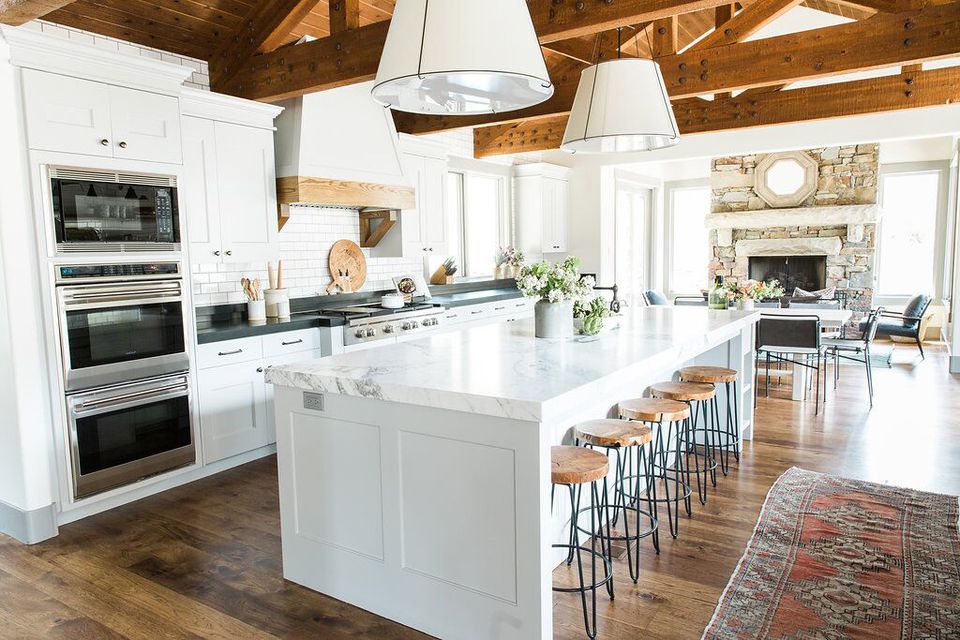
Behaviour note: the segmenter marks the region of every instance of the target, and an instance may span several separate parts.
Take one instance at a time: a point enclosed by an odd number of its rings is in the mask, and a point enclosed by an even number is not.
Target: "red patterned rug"
[[[960,638],[960,545],[957,498],[835,477],[793,468],[780,477],[769,492],[753,536],[702,638],[724,640],[802,640]]]

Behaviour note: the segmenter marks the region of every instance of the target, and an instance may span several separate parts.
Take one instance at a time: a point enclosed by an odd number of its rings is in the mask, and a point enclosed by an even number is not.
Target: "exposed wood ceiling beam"
[[[923,0],[836,0],[839,4],[864,8],[879,12],[894,13],[919,9],[927,3]]]
[[[74,0],[0,0],[0,23],[17,26],[21,25],[34,19],[40,18],[70,3]]]
[[[389,24],[384,21],[285,49],[267,53],[248,63],[235,74],[228,72],[214,83],[214,90],[253,99],[271,101],[369,80],[375,77]],[[553,0],[529,0],[528,5],[541,45],[624,26],[638,24],[678,14],[712,8],[725,4],[729,0],[611,0],[584,2],[557,2]],[[287,0],[269,0],[263,4],[273,5]]]
[[[588,38],[582,37],[552,42],[543,46],[545,50],[556,52],[588,65],[592,65],[599,61],[609,60],[618,57],[618,52],[624,57],[637,57],[638,50],[642,56],[646,52],[640,48],[642,36],[651,23],[642,23],[637,25],[631,25],[623,28],[621,44],[618,50],[618,34],[616,29],[600,32],[593,37]]]
[[[211,82],[212,86],[218,86],[247,66],[254,55],[259,52],[269,52],[280,46],[286,38],[318,4],[319,0],[261,0],[252,9],[240,26],[212,56],[209,61]]]
[[[359,0],[329,0],[329,4],[330,34],[340,33],[349,29],[354,29],[360,27],[360,4]]]
[[[665,55],[671,55],[676,53],[679,47],[679,42],[678,27],[679,21],[677,15],[654,21],[651,31],[651,37],[652,57],[659,58]]]
[[[872,69],[919,62],[923,60],[960,54],[960,2],[947,5],[928,7],[918,12],[897,15],[879,14],[865,21],[754,41],[721,46],[701,51],[691,51],[659,58],[668,93],[674,99],[768,86],[779,86],[800,80],[818,78],[866,69]],[[434,117],[426,124],[416,116],[404,120],[402,131],[424,133],[479,124],[499,124],[519,120],[512,114],[496,114],[474,118],[470,125],[460,124],[462,119],[457,117]],[[558,109],[555,115],[568,114],[573,102],[553,99],[550,104]],[[551,115],[542,109],[525,117]],[[559,93],[560,83],[555,80]]]
[[[758,0],[734,16],[725,20],[718,19],[716,29],[694,45],[691,50],[701,50],[741,42],[784,14],[794,7],[800,4],[803,0]]]
[[[946,68],[828,85],[754,95],[748,98],[741,96],[710,101],[695,99],[674,102],[674,110],[682,135],[799,122],[958,103],[960,99],[960,68]],[[520,152],[558,150],[566,125],[566,115],[513,124],[479,128],[474,131],[475,157],[483,157]]]

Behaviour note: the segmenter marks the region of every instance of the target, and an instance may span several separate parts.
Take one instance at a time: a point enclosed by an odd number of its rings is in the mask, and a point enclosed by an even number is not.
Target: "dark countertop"
[[[346,324],[341,316],[320,314],[317,309],[331,306],[332,301],[330,296],[291,299],[292,317],[288,320],[269,320],[264,324],[252,325],[246,320],[246,304],[233,304],[196,308],[197,344],[202,344],[305,329],[340,326]],[[431,302],[450,308],[520,298],[520,294],[512,280],[465,282],[452,285],[431,286],[432,297]],[[341,306],[378,301],[382,292],[365,292],[354,294],[341,294],[336,297],[337,306]]]
[[[295,314],[288,320],[268,319],[264,325],[250,325],[244,317],[235,317],[227,319],[219,319],[197,329],[198,344],[202,344],[242,338],[314,328],[340,326],[346,323],[341,316],[328,316],[312,313]]]

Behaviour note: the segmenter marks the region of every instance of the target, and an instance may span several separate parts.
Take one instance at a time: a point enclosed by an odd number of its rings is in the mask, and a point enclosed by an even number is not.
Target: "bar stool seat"
[[[609,461],[607,456],[599,452],[584,448],[571,446],[554,446],[551,450],[551,478],[553,484],[579,485],[597,481],[607,476],[609,469]]]
[[[660,398],[635,398],[618,403],[618,410],[621,417],[632,420],[652,422],[675,421],[681,421],[690,417],[690,410],[688,405],[682,402]]]
[[[735,382],[739,376],[737,370],[716,366],[692,366],[680,369],[680,379],[685,382],[721,384]]]
[[[712,399],[715,395],[715,389],[712,384],[692,382],[680,382],[668,381],[654,384],[650,388],[651,395],[655,398],[667,399],[681,402],[704,401]]]
[[[577,424],[574,431],[574,437],[586,444],[603,447],[624,447],[645,445],[652,441],[653,435],[650,427],[617,419],[599,419]]]

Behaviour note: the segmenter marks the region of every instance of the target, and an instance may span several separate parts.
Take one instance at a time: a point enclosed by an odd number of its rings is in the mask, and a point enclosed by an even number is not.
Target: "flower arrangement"
[[[506,265],[516,267],[520,267],[524,260],[524,255],[522,250],[517,249],[511,245],[499,248],[495,257],[495,266],[500,267]]]
[[[778,298],[784,295],[785,291],[778,281],[774,279],[768,282],[752,280],[747,280],[739,283],[733,282],[728,282],[727,287],[727,297],[734,300],[748,300],[759,301],[771,298]]]
[[[561,263],[553,264],[545,260],[537,263],[522,266],[517,281],[518,288],[525,297],[537,298],[552,303],[581,300],[592,290],[594,282],[592,277],[580,278],[578,270],[580,259],[570,256]]]
[[[580,332],[584,335],[590,336],[598,334],[602,329],[604,325],[604,319],[611,315],[611,311],[606,300],[599,296],[588,302],[581,300],[576,301],[574,307],[574,317],[580,321]]]

